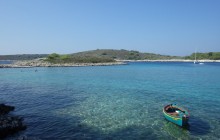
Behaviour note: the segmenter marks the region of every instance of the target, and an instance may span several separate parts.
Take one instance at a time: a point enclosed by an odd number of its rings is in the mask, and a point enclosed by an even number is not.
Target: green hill
[[[180,59],[187,59],[194,60],[195,54],[196,53],[193,53],[189,56],[184,57],[176,56],[163,55],[151,53],[142,53],[137,51],[131,50],[132,51],[120,49],[122,50],[104,49],[96,49],[98,50],[94,50],[81,52],[70,54],[65,55],[53,54],[47,55],[49,54],[31,54],[11,55],[0,55],[0,60],[32,60],[38,58],[47,58],[46,61],[49,61],[55,63],[73,63],[71,62],[80,63],[96,63],[109,62],[113,62],[117,59],[118,60],[146,60],[144,59],[151,60],[159,60]],[[220,60],[220,52],[210,52],[206,53],[197,53],[197,60],[205,60],[203,59],[212,60]]]
[[[52,54],[51,54],[47,57],[46,61],[48,61],[52,63],[102,63],[111,62],[115,62],[115,60],[111,58],[104,57],[100,57],[89,55],[77,55],[79,54],[75,55],[61,55],[54,53]]]
[[[196,56],[197,60],[220,60],[220,52],[210,52],[206,53],[196,53]],[[195,53],[191,54],[190,56],[186,56],[185,59],[187,59],[194,60],[195,58]]]
[[[0,60],[31,60],[39,58],[43,58],[48,56],[48,54],[20,54],[16,55],[0,55]]]
[[[70,62],[79,63],[100,63],[111,62],[115,62],[116,59],[121,60],[142,60],[146,59],[150,60],[177,59],[181,59],[181,57],[174,56],[162,55],[150,53],[141,53],[137,51],[120,50],[104,49],[96,49],[98,50],[87,51],[76,53],[71,54],[67,55],[60,55],[55,53],[48,56],[46,60],[47,61],[54,63],[72,63]]]
[[[142,60],[147,59],[151,60],[166,59],[179,59],[182,57],[174,56],[164,55],[149,53],[142,53],[137,51],[131,50],[132,51],[125,50],[121,49],[123,50],[104,49],[96,49],[98,50],[87,51],[71,54],[71,56],[78,56],[85,57],[89,56],[105,58],[109,58],[123,60]]]

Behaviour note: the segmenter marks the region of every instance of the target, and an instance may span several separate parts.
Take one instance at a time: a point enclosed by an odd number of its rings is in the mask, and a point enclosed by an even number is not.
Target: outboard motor
[[[184,114],[182,117],[182,121],[183,125],[187,125],[189,117],[188,116]]]

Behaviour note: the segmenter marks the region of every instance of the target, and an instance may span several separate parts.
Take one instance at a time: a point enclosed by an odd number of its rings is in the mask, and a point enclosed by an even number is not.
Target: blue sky
[[[198,52],[220,51],[220,0],[0,0],[0,54],[34,54],[39,53],[43,54],[56,52],[57,53],[65,54],[88,50],[101,49],[123,49],[162,54],[175,55],[189,55],[197,49]]]

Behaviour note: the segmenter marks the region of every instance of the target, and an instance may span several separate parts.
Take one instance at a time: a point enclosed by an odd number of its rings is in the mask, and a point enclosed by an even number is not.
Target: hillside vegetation
[[[51,54],[47,57],[46,61],[48,61],[52,63],[102,63],[111,62],[115,62],[115,60],[111,58],[107,58],[101,57],[92,56],[88,55],[88,56],[68,55],[61,55],[54,53],[52,54]]]
[[[142,60],[146,59],[150,60],[169,59],[178,59],[182,57],[163,55],[162,55],[150,53],[141,53],[137,51],[119,50],[98,50],[100,49],[96,50],[82,52],[66,55],[60,55],[55,53],[48,56],[46,60],[47,61],[54,63],[68,63],[72,62],[77,63],[100,63],[111,62],[115,62],[115,59],[122,60]]]
[[[165,55],[164,55],[149,53],[143,53],[136,51],[132,50],[130,51],[121,49],[123,50],[121,50],[103,49],[99,49],[97,50],[87,51],[71,54],[71,56],[79,56],[84,57],[89,56],[105,58],[109,58],[123,60],[142,60],[147,59],[151,60],[166,59],[177,59],[182,57],[173,56]]]
[[[195,56],[195,53],[193,53],[189,56],[184,57],[176,56],[163,55],[151,53],[143,53],[136,51],[132,50],[130,51],[126,50],[100,49],[96,49],[98,50],[87,51],[76,53],[64,55],[62,55],[54,53],[49,55],[47,54],[33,54],[13,55],[0,55],[0,60],[32,60],[38,58],[48,58],[45,60],[54,63],[98,63],[111,62],[115,62],[116,58],[118,60],[160,60],[181,59],[185,59],[194,60]],[[220,52],[210,52],[206,53],[197,53],[197,60],[205,60],[203,59],[210,60],[220,60]]]
[[[220,52],[210,52],[206,53],[196,53],[196,59],[199,60],[220,60]],[[195,53],[191,54],[190,56],[186,56],[185,59],[187,59],[194,60],[195,58]]]
[[[0,55],[0,60],[31,60],[39,58],[43,58],[48,56],[48,54],[21,54],[17,55]]]
[[[54,63],[72,63],[70,62],[79,63],[100,63],[111,62],[115,62],[116,58],[118,60],[161,60],[180,59],[185,59],[194,60],[195,54],[196,53],[194,53],[189,56],[184,57],[176,56],[163,55],[150,53],[143,53],[136,51],[131,50],[131,51],[126,50],[122,50],[102,49],[96,49],[98,50],[86,51],[77,53],[66,55],[52,54],[47,57],[47,61]],[[210,52],[208,53],[197,53],[197,59],[200,60],[205,60],[203,59],[210,60],[220,60],[220,52]]]

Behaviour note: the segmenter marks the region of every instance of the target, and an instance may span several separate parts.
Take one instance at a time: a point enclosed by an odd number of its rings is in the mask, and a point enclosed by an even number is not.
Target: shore
[[[116,60],[116,62],[100,63],[61,63],[50,63],[46,61],[39,59],[34,59],[36,60],[15,61],[14,63],[10,64],[0,64],[0,68],[22,68],[39,67],[75,67],[92,66],[104,66],[121,65],[125,65],[129,62],[192,62],[193,64],[194,60],[175,59],[167,60]],[[220,62],[220,60],[197,60],[198,63],[205,63],[216,62]]]
[[[171,59],[169,60],[118,60],[116,61],[126,62],[124,63],[129,62],[192,62],[193,64],[194,60],[190,60],[180,59]],[[220,60],[197,60],[196,62],[201,63],[205,63],[208,62],[206,63],[213,62],[220,62]]]
[[[61,63],[63,64],[59,63],[50,63],[46,61],[37,59],[35,60],[15,61],[14,63],[10,64],[0,64],[0,68],[22,68],[39,67],[74,67],[91,66],[105,66],[120,65],[124,65],[127,63],[120,61],[104,63]]]

